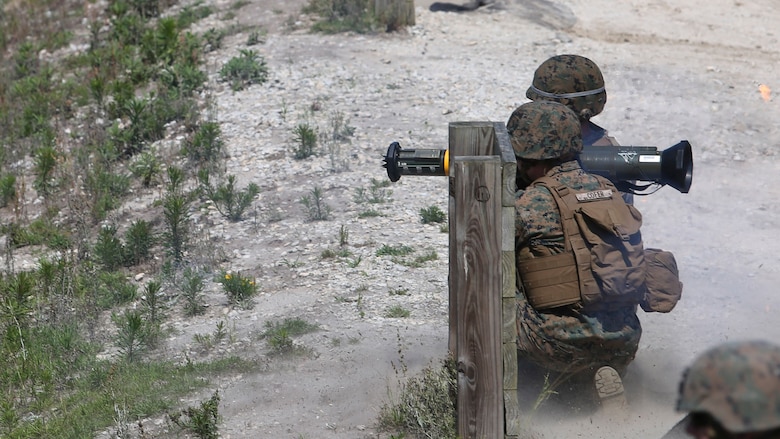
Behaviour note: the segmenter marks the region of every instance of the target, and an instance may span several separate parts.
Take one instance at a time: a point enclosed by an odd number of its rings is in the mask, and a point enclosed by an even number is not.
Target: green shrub
[[[376,251],[376,256],[383,256],[387,255],[392,256],[404,256],[410,254],[414,252],[413,248],[409,246],[401,244],[394,246],[390,246],[385,244],[381,248]]]
[[[260,337],[266,340],[273,353],[282,354],[301,353],[305,353],[306,350],[296,346],[293,341],[292,337],[316,331],[320,328],[318,325],[309,323],[304,320],[297,318],[287,318],[280,322],[267,321],[265,324],[265,329]]]
[[[210,52],[218,50],[222,47],[222,42],[225,36],[225,32],[214,28],[211,28],[204,33],[203,37],[205,41],[205,45],[204,52]]]
[[[155,180],[161,171],[161,166],[156,156],[152,153],[144,150],[130,166],[131,171],[136,178],[140,178],[144,187],[149,187]]]
[[[314,187],[309,195],[303,196],[300,201],[307,211],[307,219],[310,221],[321,221],[328,220],[330,217],[331,208],[324,200],[322,190],[318,187]]]
[[[217,209],[224,217],[233,222],[237,222],[241,220],[244,212],[250,205],[259,192],[259,187],[254,183],[250,183],[247,187],[242,190],[238,190],[235,186],[236,177],[233,175],[229,175],[226,182],[214,187],[208,182],[208,177],[207,173],[201,171],[201,187],[205,194],[214,204]]]
[[[121,353],[126,361],[131,362],[136,361],[141,353],[146,349],[149,333],[149,329],[147,323],[143,318],[140,310],[125,310],[123,314],[112,314],[112,320],[119,329],[115,337],[115,342]]]
[[[6,207],[10,201],[14,200],[16,196],[16,177],[12,174],[8,174],[0,177],[0,207]]]
[[[229,304],[246,306],[256,294],[258,289],[254,278],[246,277],[239,272],[234,273],[228,272],[224,272],[217,281],[222,285],[223,289],[227,296]]]
[[[137,288],[133,283],[129,282],[123,273],[119,272],[110,272],[104,271],[98,273],[96,281],[90,284],[90,288],[94,291],[97,301],[96,305],[101,309],[108,309],[115,306],[128,303],[136,299],[137,295]]]
[[[380,410],[379,425],[383,430],[396,431],[403,437],[407,434],[411,437],[453,439],[457,438],[456,423],[457,383],[457,368],[454,360],[448,358],[442,362],[441,368],[426,366],[419,377],[412,377],[401,383],[400,394],[382,406]]]
[[[152,232],[152,226],[149,222],[139,219],[134,221],[125,233],[125,242],[123,250],[123,263],[128,266],[136,265],[147,259],[150,255],[150,250],[154,243],[155,237]]]
[[[200,163],[212,164],[217,161],[221,154],[223,146],[223,142],[221,138],[221,128],[217,122],[206,122],[199,126],[197,130],[185,144],[183,150],[184,155],[193,162]]]
[[[242,49],[239,56],[231,59],[223,66],[219,73],[222,80],[230,82],[232,90],[237,91],[241,90],[253,84],[259,84],[263,83],[267,80],[268,72],[267,66],[264,59],[255,52],[251,50],[246,50]]]
[[[410,316],[410,311],[407,310],[399,305],[394,305],[387,309],[386,314],[385,312],[385,317],[392,318],[405,318]]]
[[[310,0],[302,11],[319,15],[320,19],[312,26],[312,30],[325,33],[335,33],[352,31],[358,33],[364,33],[373,32],[380,27],[378,21],[373,12],[373,1],[365,0]]]
[[[124,264],[123,255],[123,246],[120,240],[117,236],[117,227],[114,225],[106,225],[100,229],[96,243],[93,250],[97,261],[105,271],[114,271]]]
[[[202,314],[205,310],[205,306],[203,302],[202,295],[204,287],[204,277],[196,270],[186,267],[183,273],[183,279],[182,283],[179,287],[185,299],[184,308],[184,312],[186,316],[194,316]]]
[[[188,234],[190,214],[188,213],[189,205],[186,197],[180,194],[172,193],[166,196],[163,201],[163,213],[167,230],[163,234],[163,240],[171,255],[177,262],[182,259],[188,239]]]
[[[387,202],[393,191],[386,188],[391,184],[388,180],[380,180],[372,177],[370,186],[367,188],[360,187],[356,189],[353,199],[356,203],[362,204],[364,203],[375,204],[379,204]]]
[[[316,154],[317,140],[317,135],[315,130],[306,123],[300,123],[293,131],[293,138],[294,144],[293,151],[295,160],[305,159]]]
[[[169,418],[172,422],[183,430],[190,431],[195,434],[197,438],[204,439],[219,439],[218,425],[220,418],[218,411],[220,399],[218,391],[216,391],[209,400],[201,402],[200,407],[189,407],[177,413],[170,414]]]
[[[35,165],[36,177],[34,181],[34,187],[40,196],[46,197],[51,194],[55,186],[54,177],[54,171],[57,161],[58,154],[52,146],[45,146],[38,149],[35,153],[34,159]]]
[[[177,62],[171,66],[163,69],[159,75],[160,82],[169,89],[176,90],[178,96],[191,96],[194,91],[201,89],[207,78],[206,73],[201,70],[196,66],[190,64]]]
[[[437,206],[433,205],[426,208],[421,208],[420,211],[421,222],[424,224],[437,223],[442,223],[446,221],[446,214]]]

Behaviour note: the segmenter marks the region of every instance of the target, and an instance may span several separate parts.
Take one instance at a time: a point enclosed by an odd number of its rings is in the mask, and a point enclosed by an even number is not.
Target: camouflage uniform
[[[538,311],[532,307],[522,292],[522,283],[518,278],[517,309],[517,343],[520,354],[547,369],[569,373],[592,372],[600,366],[609,365],[621,372],[633,360],[641,335],[641,326],[636,314],[636,305],[617,307],[601,305],[597,307],[567,306]],[[580,133],[574,112],[557,103],[540,101],[525,104],[517,109],[510,118],[507,125],[516,155],[522,160],[548,160],[567,155],[575,156],[582,149]],[[564,237],[559,210],[550,192],[542,186],[532,186],[525,190],[518,191],[516,202],[516,258],[520,260],[564,252]],[[598,179],[583,170],[575,159],[553,166],[546,174],[562,184],[576,190],[594,190],[599,188]]]

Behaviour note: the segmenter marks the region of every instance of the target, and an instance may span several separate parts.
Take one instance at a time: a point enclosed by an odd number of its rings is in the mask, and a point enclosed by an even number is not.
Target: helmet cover
[[[514,111],[507,122],[507,130],[517,158],[533,160],[543,160],[561,158],[575,155],[582,151],[581,127],[580,122],[575,113],[566,106],[556,102],[546,101],[537,101],[523,104]]]
[[[755,432],[774,429],[780,427],[780,347],[761,341],[749,341],[727,343],[711,349],[700,355],[686,371],[681,382],[677,407],[678,411],[706,412],[715,418],[724,428],[733,433]]]
[[[587,120],[603,111],[607,98],[604,79],[601,71],[597,65],[589,59],[578,55],[556,55],[543,62],[535,71],[532,85],[527,89],[526,96],[532,100],[550,100],[562,103],[568,106],[583,119]]]

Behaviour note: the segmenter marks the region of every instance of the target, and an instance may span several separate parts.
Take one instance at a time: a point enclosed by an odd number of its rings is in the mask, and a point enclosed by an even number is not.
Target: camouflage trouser
[[[570,310],[559,314],[539,312],[532,307],[521,293],[517,293],[517,344],[520,358],[528,359],[545,369],[568,374],[590,373],[602,366],[609,365],[622,373],[635,356],[641,335],[641,328],[635,305],[608,311],[579,312]]]

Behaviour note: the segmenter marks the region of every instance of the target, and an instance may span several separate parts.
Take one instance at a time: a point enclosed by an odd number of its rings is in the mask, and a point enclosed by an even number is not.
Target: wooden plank
[[[456,253],[457,245],[456,236],[453,231],[458,229],[457,219],[458,219],[456,202],[454,195],[454,179],[450,172],[449,183],[449,213],[448,217],[449,225],[449,268],[448,277],[449,291],[448,316],[449,320],[448,349],[451,356],[456,359],[457,349],[457,341],[458,321],[456,317],[458,314],[458,300],[457,291],[460,289],[458,280],[457,269],[458,258]],[[452,154],[450,158],[452,161]]]
[[[495,145],[496,139],[492,122],[451,122],[449,125],[449,148],[451,161],[454,157],[465,156],[490,156],[495,155]]]
[[[451,271],[456,278],[457,312],[458,417],[458,435],[463,438],[496,439],[504,436],[504,419],[502,381],[503,371],[501,336],[501,243],[499,235],[501,216],[500,160],[496,157],[456,157],[452,160],[453,190],[455,201],[456,228],[449,232],[455,235],[455,247],[449,250],[456,255]]]
[[[494,132],[495,127],[493,122],[469,121],[463,122],[450,122],[449,127],[449,151],[450,164],[449,168],[452,169],[452,162],[456,157],[473,156],[487,156],[494,155],[496,148],[496,136]],[[449,185],[450,200],[449,205],[449,246],[450,250],[449,261],[449,327],[448,342],[449,352],[454,356],[457,351],[456,345],[457,341],[458,320],[453,317],[457,315],[458,299],[455,293],[458,289],[458,280],[453,271],[457,265],[454,249],[456,248],[454,230],[458,228],[457,220],[458,216],[456,212],[458,208],[455,202],[453,187],[454,183],[453,173],[449,172]]]
[[[509,136],[504,123],[498,122],[493,123],[495,138],[495,149],[494,153],[500,157],[502,164],[502,206],[514,206],[516,189],[516,175],[517,167],[516,160]],[[514,239],[514,232],[510,237]]]
[[[504,378],[504,387],[503,391],[504,405],[505,435],[519,435],[521,432],[521,411],[520,411],[517,387],[518,378],[517,373],[517,349],[516,344],[513,339],[512,342],[503,344]]]

